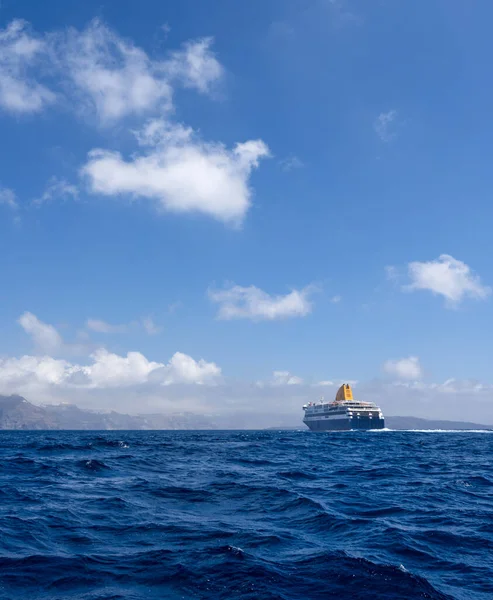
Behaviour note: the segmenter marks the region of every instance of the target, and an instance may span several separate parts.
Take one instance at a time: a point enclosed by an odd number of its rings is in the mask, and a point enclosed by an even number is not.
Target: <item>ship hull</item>
[[[323,432],[324,431],[339,431],[362,430],[384,429],[385,425],[385,418],[367,417],[346,417],[348,418],[331,419],[304,420],[304,423],[308,426],[311,431]]]

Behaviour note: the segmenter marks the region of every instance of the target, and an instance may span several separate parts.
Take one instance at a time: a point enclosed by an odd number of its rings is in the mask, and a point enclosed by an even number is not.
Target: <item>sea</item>
[[[237,599],[247,600],[374,599],[493,600],[493,436],[492,432],[385,431],[318,433],[306,431],[284,431],[0,432],[0,599],[46,600]]]

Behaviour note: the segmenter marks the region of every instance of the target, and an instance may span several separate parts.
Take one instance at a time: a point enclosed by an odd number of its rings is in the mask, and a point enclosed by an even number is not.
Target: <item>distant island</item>
[[[4,396],[0,395],[0,430],[168,430],[183,430],[214,429],[218,428],[213,422],[205,417],[191,413],[135,415],[122,414],[115,411],[101,412],[81,409],[75,405],[67,404],[38,406],[18,395]]]
[[[201,415],[186,412],[171,414],[157,414],[135,415],[124,414],[113,411],[101,412],[82,409],[75,405],[65,404],[38,406],[18,395],[0,396],[0,430],[169,430],[214,430],[231,428],[231,424],[225,427],[224,422]],[[442,429],[447,430],[492,430],[493,426],[468,422],[462,422],[442,420],[431,420],[413,417],[388,416],[386,420],[386,427],[396,430],[407,430],[411,429],[424,430]],[[299,425],[266,428],[270,430],[307,430],[301,421]]]
[[[385,416],[385,422],[386,428],[394,430],[475,430],[488,431],[493,430],[493,426],[469,422],[429,419],[407,416]],[[305,429],[302,424],[297,426],[283,427],[270,427],[269,430],[296,430]]]

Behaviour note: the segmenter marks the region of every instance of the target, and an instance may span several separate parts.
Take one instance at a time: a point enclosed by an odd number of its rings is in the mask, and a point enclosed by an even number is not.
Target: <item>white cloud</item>
[[[177,80],[186,87],[194,88],[203,93],[209,93],[213,84],[223,77],[224,71],[211,49],[213,38],[208,37],[185,43],[183,49],[172,53],[171,57],[163,63],[162,68],[171,80]]]
[[[87,355],[91,350],[91,345],[87,343],[88,339],[82,340],[79,335],[79,339],[77,343],[66,343],[56,328],[52,325],[43,322],[30,312],[25,312],[19,318],[17,322],[32,339],[37,349],[44,352],[48,352],[58,355]]]
[[[37,82],[31,74],[38,67],[37,75],[49,74],[58,80],[57,84],[64,90],[70,105],[80,108],[95,110],[101,124],[108,125],[128,116],[142,116],[151,112],[169,112],[173,110],[173,83],[196,89],[203,93],[210,93],[213,85],[222,78],[224,71],[211,49],[213,38],[204,38],[186,42],[181,49],[172,53],[164,60],[152,60],[145,51],[119,36],[98,19],[94,19],[83,31],[73,28],[39,36],[31,31],[28,23],[22,20],[14,20],[4,30],[0,30],[0,107],[15,113],[32,113],[41,111],[46,105],[54,102],[57,96],[45,86]]]
[[[421,378],[423,374],[421,365],[420,365],[418,357],[410,356],[411,357],[394,360],[389,360],[384,363],[383,368],[385,372],[396,376],[402,379],[417,380]]]
[[[51,325],[42,322],[33,314],[29,312],[24,312],[18,320],[18,322],[26,333],[30,335],[37,346],[41,349],[47,351],[54,351],[60,348],[63,344],[62,338],[56,329]]]
[[[221,374],[221,369],[214,363],[209,363],[204,360],[195,361],[192,357],[180,352],[176,352],[171,359],[165,369],[165,375],[163,381],[164,384],[183,383],[191,383],[202,384],[215,382]]]
[[[67,361],[62,360],[58,360],[48,356],[24,356],[18,359],[14,358],[0,359],[0,391],[7,392],[18,389],[17,386],[25,386],[30,383],[59,385],[65,381],[72,367]]]
[[[44,204],[56,199],[75,199],[78,197],[79,191],[75,185],[69,183],[63,178],[52,177],[49,182],[45,190],[41,196],[33,201],[33,204],[38,205]]]
[[[89,159],[82,172],[87,178],[91,192],[110,196],[123,195],[153,199],[161,209],[178,213],[198,212],[206,214],[224,222],[237,225],[241,223],[250,205],[251,192],[248,182],[251,171],[258,166],[260,159],[269,155],[268,147],[259,139],[237,144],[231,151],[220,144],[201,141],[192,130],[179,125],[167,123],[161,119],[149,123],[139,135],[140,144],[152,146],[149,150],[126,161],[119,152],[106,150],[93,150],[89,155]]]
[[[112,125],[125,118],[158,116],[137,133],[137,139],[143,149],[127,159],[120,152],[107,149],[93,149],[80,172],[86,176],[90,192],[110,196],[126,196],[153,200],[160,209],[177,213],[201,213],[233,225],[240,225],[250,207],[252,194],[249,182],[251,173],[269,153],[267,145],[260,139],[238,143],[229,148],[219,142],[203,140],[193,129],[169,121],[173,112],[173,86],[180,85],[210,94],[214,85],[222,78],[224,71],[211,49],[212,37],[188,42],[163,60],[153,60],[140,48],[123,38],[96,19],[82,31],[72,28],[37,37],[29,32],[27,22],[13,21],[6,30],[0,31],[0,105],[19,112],[35,112],[56,99],[54,93],[28,78],[28,67],[38,66],[36,59],[42,57],[39,73],[48,72],[56,82],[67,107],[73,107],[80,112],[95,111],[102,126]],[[33,204],[42,204],[56,197],[77,197],[78,189],[64,180],[52,179],[44,193]]]
[[[491,288],[482,284],[479,276],[474,274],[468,265],[446,254],[442,254],[438,259],[426,262],[411,262],[408,266],[408,271],[411,283],[402,289],[409,291],[422,290],[430,290],[433,294],[442,295],[446,300],[447,306],[452,307],[456,306],[467,296],[476,299],[484,299],[491,294]]]
[[[119,388],[153,383],[158,385],[185,384],[214,384],[221,374],[221,370],[217,365],[202,360],[196,361],[191,357],[177,351],[167,364],[150,361],[140,352],[128,352],[125,357],[100,349],[91,354],[92,361],[89,365],[73,364],[65,360],[58,360],[48,356],[24,356],[18,359],[14,358],[0,359],[0,391],[16,389],[21,389],[27,385],[37,384],[42,386],[47,384],[68,390],[76,388],[89,389],[102,389]]]
[[[14,191],[8,188],[4,188],[0,187],[0,204],[3,204],[14,210],[18,208],[18,203],[17,205],[16,197]]]
[[[80,371],[87,377],[87,384],[93,387],[116,387],[139,384],[145,383],[152,372],[163,367],[162,364],[148,360],[144,355],[138,352],[128,352],[126,356],[121,356],[111,353],[104,349],[98,349],[91,357],[93,361],[92,365],[80,367]]]
[[[271,320],[307,316],[312,310],[312,304],[308,296],[313,292],[314,288],[309,286],[301,290],[292,290],[289,294],[273,296],[254,286],[244,287],[234,285],[224,290],[209,290],[208,295],[213,302],[219,304],[218,318],[226,320],[234,319]]]
[[[287,371],[273,371],[273,385],[299,385],[303,383],[303,379],[297,376],[293,375]]]
[[[334,295],[330,300],[331,302],[335,304],[335,303],[339,303],[342,299],[343,298],[339,295]]]
[[[18,320],[18,322],[24,330],[24,331],[30,335],[37,346],[41,349],[51,351],[58,349],[64,343],[56,328],[39,320],[35,315],[29,312],[24,312]]]
[[[386,113],[382,113],[375,119],[374,124],[374,129],[379,138],[384,142],[389,142],[396,137],[396,133],[393,129],[393,125],[396,119],[397,115],[397,110],[391,110]]]
[[[158,72],[156,63],[152,62],[143,50],[124,40],[96,19],[82,33],[72,28],[59,45],[58,51],[61,67],[72,80],[82,94],[90,100],[102,124],[110,124],[129,115],[143,115],[154,109],[170,110],[172,106],[172,89],[166,77]]]
[[[173,83],[193,88],[203,93],[209,93],[213,85],[223,77],[223,69],[211,49],[213,38],[204,38],[185,43],[182,49],[174,52],[164,61],[152,60],[142,49],[135,46],[131,41],[124,40],[96,18],[82,33],[72,28],[66,36],[61,36],[58,51],[61,67],[66,71],[82,94],[89,99],[95,109],[102,124],[111,124],[124,117],[131,115],[142,116],[151,112],[171,112],[173,108]]]
[[[0,107],[9,112],[17,114],[23,114],[40,112],[45,106],[54,102],[56,98],[55,94],[46,87],[35,80],[31,75],[31,70],[36,66],[47,51],[45,42],[30,32],[28,24],[22,20],[13,20],[6,29],[0,30]]]
[[[86,322],[86,327],[91,330],[98,333],[124,333],[128,331],[128,325],[125,324],[115,325],[110,324],[102,320],[89,318]]]

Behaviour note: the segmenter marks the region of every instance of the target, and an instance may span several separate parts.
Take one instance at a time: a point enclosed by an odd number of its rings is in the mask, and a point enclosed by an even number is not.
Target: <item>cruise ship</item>
[[[343,384],[339,389],[333,402],[324,402],[323,397],[319,403],[309,403],[303,406],[304,414],[303,422],[313,431],[369,430],[374,429],[383,429],[385,425],[384,417],[380,408],[373,402],[354,401],[352,390],[349,384]]]

